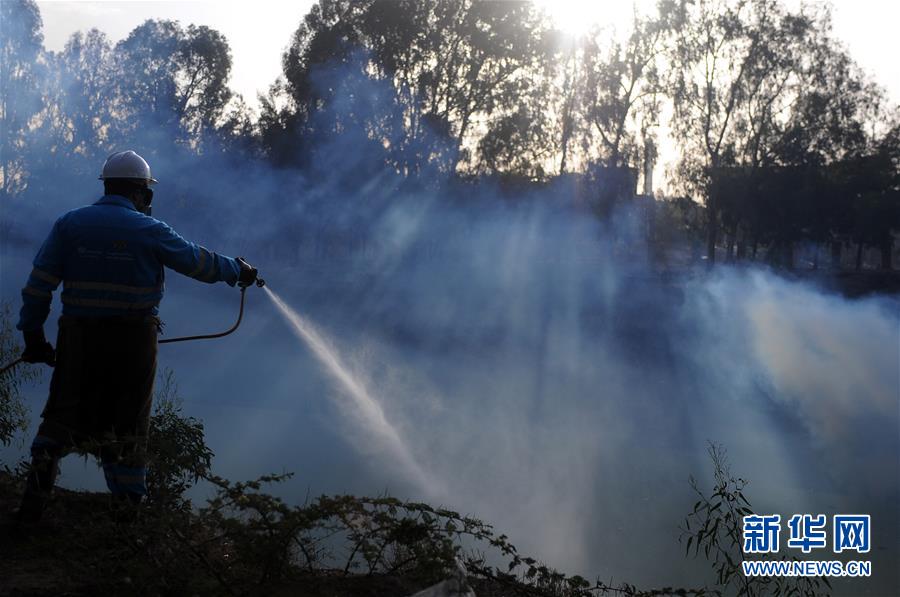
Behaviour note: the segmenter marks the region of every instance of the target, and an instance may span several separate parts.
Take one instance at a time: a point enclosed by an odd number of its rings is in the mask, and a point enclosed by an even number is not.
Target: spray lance
[[[230,334],[237,330],[242,320],[244,310],[246,289],[253,284],[260,288],[265,287],[265,280],[257,276],[254,282],[245,284],[239,282],[238,285],[240,289],[240,300],[239,311],[237,319],[233,326],[226,330],[219,333],[187,336],[159,340],[157,344],[162,344],[189,341],[221,338]],[[19,358],[0,369],[0,376],[1,376],[24,361],[20,356]]]

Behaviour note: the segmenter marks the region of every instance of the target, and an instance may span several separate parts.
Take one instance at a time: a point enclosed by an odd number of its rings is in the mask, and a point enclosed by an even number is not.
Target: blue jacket
[[[64,286],[61,297],[64,315],[98,317],[132,314],[156,314],[164,292],[164,266],[203,282],[211,283],[221,281],[234,285],[238,279],[241,267],[235,259],[217,254],[185,240],[165,223],[143,214],[124,196],[106,195],[94,204],[70,211],[58,219],[34,260],[33,269],[22,292],[23,303],[17,328],[23,331],[35,330],[42,327],[49,313],[53,292],[62,281]]]

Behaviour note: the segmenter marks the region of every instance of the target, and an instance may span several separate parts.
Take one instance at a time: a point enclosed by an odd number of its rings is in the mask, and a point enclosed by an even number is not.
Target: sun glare
[[[639,8],[643,5],[648,3],[648,0],[638,0],[634,3],[626,1],[592,0],[533,0],[535,5],[544,11],[558,29],[574,37],[585,35],[594,25],[611,26],[617,29],[624,29],[630,26],[635,5]]]

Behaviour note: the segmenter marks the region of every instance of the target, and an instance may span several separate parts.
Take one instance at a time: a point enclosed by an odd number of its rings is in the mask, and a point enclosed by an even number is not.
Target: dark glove
[[[239,264],[241,269],[238,280],[238,286],[242,288],[250,286],[257,280],[258,270],[245,261],[243,257],[237,257],[236,259]]]
[[[55,351],[53,347],[45,338],[43,328],[36,330],[24,332],[25,349],[22,356],[22,360],[27,363],[45,363],[51,366],[55,365]]]

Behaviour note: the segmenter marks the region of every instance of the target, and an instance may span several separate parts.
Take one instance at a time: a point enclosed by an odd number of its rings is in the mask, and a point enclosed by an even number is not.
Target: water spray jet
[[[239,284],[241,296],[237,321],[228,329],[219,333],[185,336],[160,340],[159,344],[222,338],[235,332],[242,322],[247,288],[253,284],[263,289],[293,330],[296,336],[308,346],[319,364],[349,397],[361,423],[372,435],[379,439],[402,467],[409,478],[424,490],[433,493],[434,482],[421,467],[395,428],[388,420],[380,404],[372,396],[366,387],[346,366],[338,353],[312,325],[287,304],[267,286],[264,279],[257,277],[254,283]],[[24,361],[21,357],[0,369],[1,376]]]
[[[295,336],[306,344],[320,365],[351,400],[354,414],[362,425],[385,446],[412,481],[428,493],[434,494],[435,483],[416,460],[411,450],[395,428],[387,418],[382,407],[365,386],[352,372],[338,353],[315,327],[287,304],[274,292],[268,286],[263,289],[292,328]]]

